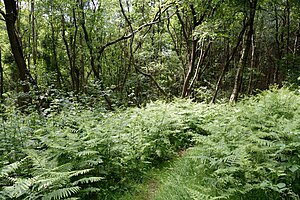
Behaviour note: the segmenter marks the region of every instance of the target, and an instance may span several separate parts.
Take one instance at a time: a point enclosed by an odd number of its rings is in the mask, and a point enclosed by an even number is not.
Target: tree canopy
[[[274,84],[282,86],[284,82],[298,84],[300,56],[299,50],[300,22],[299,0],[272,1],[268,0],[245,0],[241,1],[211,0],[198,1],[160,0],[143,1],[137,0],[91,0],[50,0],[6,0],[0,2],[0,9],[3,21],[0,26],[2,57],[1,95],[8,93],[36,91],[34,93],[40,95],[53,90],[60,93],[72,93],[80,99],[86,96],[101,99],[109,109],[122,105],[139,105],[151,100],[176,97],[189,97],[197,100],[214,102],[223,99],[237,100],[238,96],[244,94],[251,94],[258,89],[263,90]]]

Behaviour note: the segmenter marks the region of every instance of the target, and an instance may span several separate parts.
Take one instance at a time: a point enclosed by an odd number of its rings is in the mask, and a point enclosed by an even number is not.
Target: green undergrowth
[[[299,199],[300,187],[300,96],[287,89],[265,91],[265,92],[255,97],[243,100],[234,106],[225,106],[221,109],[216,111],[218,113],[213,120],[203,124],[202,128],[212,133],[211,135],[198,137],[196,146],[189,149],[181,160],[176,161],[168,171],[159,175],[160,179],[159,187],[153,200],[194,200],[217,199],[252,199],[254,200]]]
[[[176,156],[178,151],[187,148],[195,143],[195,135],[208,133],[196,125],[201,118],[207,120],[210,114],[206,105],[182,101],[172,103],[154,102],[143,108],[133,108],[123,111],[119,111],[112,113],[99,111],[95,109],[80,108],[76,103],[58,111],[56,104],[47,111],[47,117],[34,112],[27,115],[19,113],[14,109],[8,110],[2,116],[0,126],[1,137],[0,150],[1,157],[0,162],[0,199],[97,199],[112,199],[119,194],[132,190],[132,185],[141,182],[147,178],[147,171],[160,166]]]
[[[177,100],[172,103],[154,102],[143,108],[134,108],[112,112],[104,112],[95,108],[83,108],[76,104],[60,109],[52,106],[45,116],[33,111],[26,115],[18,113],[16,109],[7,109],[0,117],[0,199],[47,199],[51,200],[62,199],[112,199],[125,200],[134,199],[141,200],[242,199],[299,199],[300,145],[299,137],[300,131],[300,97],[297,93],[284,88],[266,91],[255,97],[245,99],[235,105],[217,105],[197,104],[189,101]]]

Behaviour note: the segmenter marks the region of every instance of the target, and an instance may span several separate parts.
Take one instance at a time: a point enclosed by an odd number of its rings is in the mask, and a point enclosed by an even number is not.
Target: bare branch
[[[124,17],[130,28],[131,32],[133,32],[133,28],[131,23],[129,19],[125,13],[121,0],[119,0],[119,4],[121,9],[121,11]]]
[[[171,18],[175,13],[168,17],[161,19],[160,17],[162,14],[163,13],[167,11],[167,9],[172,5],[168,5],[164,10],[160,11],[157,12],[154,18],[151,22],[148,22],[140,26],[135,30],[130,33],[131,34],[125,35],[124,35],[110,42],[109,42],[102,46],[98,52],[100,53],[98,54],[102,54],[106,48],[114,44],[119,42],[130,38],[134,36],[134,34],[135,34],[140,31],[144,28],[156,24],[161,21],[164,20]],[[130,21],[125,20],[128,22]]]
[[[169,96],[164,90],[158,83],[152,75],[142,71],[139,67],[134,64],[135,69],[140,73],[145,76],[151,79],[152,81],[162,94],[167,97]]]

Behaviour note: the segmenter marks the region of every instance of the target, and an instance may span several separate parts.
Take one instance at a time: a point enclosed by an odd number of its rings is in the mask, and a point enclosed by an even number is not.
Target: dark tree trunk
[[[56,42],[54,26],[53,27],[52,19],[50,23],[51,29],[51,35],[52,33],[51,38],[52,45],[53,59],[52,57],[56,73],[57,84],[58,88],[62,88],[62,84],[63,80],[62,76],[58,63],[57,57]]]
[[[256,62],[255,58],[256,50],[255,38],[253,34],[252,37],[252,43],[251,58],[250,71],[251,69],[250,73],[249,82],[247,92],[249,94],[251,94],[253,90],[253,78],[254,80],[255,73],[254,73],[256,69]]]
[[[22,88],[24,93],[26,93],[30,91],[29,86],[27,82],[27,78],[26,75],[28,72],[26,67],[26,63],[23,54],[20,42],[20,38],[18,36],[16,32],[15,25],[15,23],[17,19],[17,11],[16,7],[17,2],[13,0],[4,0],[6,13],[4,16],[6,22],[6,26],[13,55],[18,68],[19,76],[20,79],[22,83]]]
[[[70,41],[68,44],[68,39],[66,35],[66,23],[63,14],[62,17],[62,35],[64,43],[66,48],[67,54],[69,61],[70,69],[70,73],[72,86],[72,90],[76,92],[77,93],[79,93],[79,89],[78,70],[76,66],[76,41],[78,30],[77,21],[76,23],[75,9],[73,9],[73,16],[74,24],[75,28],[74,35],[70,35]]]
[[[84,38],[86,43],[89,50],[90,55],[91,59],[90,61],[91,67],[95,77],[99,80],[100,80],[100,76],[98,67],[96,67],[95,62],[95,58],[92,43],[89,36],[88,32],[86,28],[85,21],[85,17],[83,1],[81,0],[78,1],[78,2],[80,9],[81,14],[81,18],[80,20],[82,29],[84,34]]]
[[[213,94],[212,99],[210,103],[215,103],[217,96],[219,90],[222,83],[222,81],[225,75],[225,72],[228,70],[230,63],[233,59],[241,43],[244,36],[246,30],[246,26],[244,26],[239,35],[238,40],[236,45],[232,51],[230,57],[228,54],[225,64],[223,66],[221,73],[218,79],[217,83],[215,87],[215,90]]]
[[[73,57],[72,64],[72,70],[71,68],[72,76],[74,81],[73,81],[75,85],[74,86],[76,94],[78,94],[80,89],[80,85],[79,87],[80,82],[79,71],[76,64],[76,59],[77,55],[76,48],[77,50],[76,44],[77,40],[78,28],[77,24],[76,13],[75,8],[73,8],[73,17],[74,25],[75,29],[73,42],[71,46],[72,50],[72,59]]]
[[[247,32],[241,57],[239,62],[237,71],[236,75],[233,89],[232,93],[230,97],[230,101],[231,103],[236,101],[241,88],[243,77],[243,72],[245,67],[246,67],[249,55],[251,45],[252,37],[253,33],[254,35],[254,22],[257,4],[257,0],[252,0],[254,1],[250,1],[250,9],[249,18],[247,23],[248,27],[248,32]]]
[[[36,80],[32,77],[26,66],[26,63],[24,58],[20,39],[17,33],[16,27],[15,24],[17,20],[18,16],[18,12],[17,5],[18,1],[12,0],[4,0],[5,8],[5,12],[6,13],[2,12],[1,13],[5,20],[6,24],[7,31],[12,52],[15,61],[17,66],[18,72],[18,78],[20,79],[22,87],[22,92],[27,93],[30,91],[29,82],[34,85],[38,90]],[[23,96],[18,98],[18,104],[21,108],[31,102],[31,98],[29,96],[25,96],[21,95]]]
[[[32,35],[32,40],[33,38],[32,45],[32,49],[33,63],[33,67],[34,77],[36,81],[37,79],[37,71],[36,73],[37,67],[37,35],[36,24],[35,9],[35,0],[31,0],[31,17]]]
[[[4,82],[3,79],[3,71],[2,64],[2,60],[1,47],[0,50],[0,103],[3,98],[3,92],[4,94],[3,87],[4,89],[3,82]]]

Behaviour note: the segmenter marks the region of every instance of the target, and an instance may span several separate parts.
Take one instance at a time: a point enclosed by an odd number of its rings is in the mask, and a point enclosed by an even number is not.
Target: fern
[[[73,187],[60,189],[59,189],[52,192],[46,195],[41,199],[44,200],[55,200],[64,199],[70,197],[72,195],[77,193],[80,189],[80,187],[76,186]]]
[[[9,176],[10,173],[14,172],[21,166],[23,161],[25,160],[23,159],[22,161],[18,161],[5,166],[1,169],[0,173],[0,177],[4,178],[5,177]]]
[[[141,182],[148,170],[176,156],[178,151],[182,151],[196,144],[196,148],[191,148],[185,156],[181,167],[173,167],[182,177],[175,175],[167,182],[171,189],[166,193],[171,194],[178,194],[178,199],[204,198],[217,199],[246,199],[257,195],[257,199],[264,198],[271,194],[274,199],[281,197],[295,199],[300,192],[300,185],[298,181],[300,177],[300,160],[298,156],[300,152],[299,132],[300,116],[300,98],[292,92],[285,88],[278,90],[266,91],[256,97],[249,98],[235,105],[217,105],[195,104],[190,101],[178,100],[171,103],[159,102],[150,103],[144,109],[132,108],[112,113],[100,113],[95,110],[79,110],[75,108],[50,115],[44,118],[36,114],[25,116],[15,113],[0,127],[7,135],[3,139],[0,148],[5,154],[0,161],[0,198],[11,199],[39,199],[43,197],[50,199],[74,198],[87,199],[102,199],[109,198],[112,194],[130,191],[131,182]]]
[[[84,177],[86,178],[82,178],[72,183],[73,185],[84,184],[93,183],[98,182],[104,179],[103,177]]]
[[[93,169],[92,168],[90,169],[78,170],[70,172],[69,175],[69,177],[72,177],[86,174],[92,171]]]
[[[18,198],[25,194],[29,192],[31,186],[34,184],[35,180],[34,178],[30,179],[19,179],[15,182],[13,186],[9,186],[4,188],[3,193],[10,198]]]
[[[274,90],[264,92],[256,97],[249,98],[235,105],[215,111],[214,119],[203,124],[202,128],[213,134],[205,136],[201,136],[197,138],[197,147],[191,148],[188,156],[174,166],[169,176],[171,180],[162,186],[164,191],[166,190],[170,191],[186,189],[181,193],[186,193],[195,199],[199,196],[212,199],[299,199],[300,185],[297,180],[300,178],[299,167],[300,160],[298,156],[300,152],[299,130],[300,118],[300,97],[287,89],[285,88],[278,90]],[[187,169],[196,169],[197,167],[199,171],[189,174]],[[165,195],[158,194],[156,199],[165,199]],[[186,170],[181,169],[182,162],[186,163],[183,168]],[[181,199],[192,199],[186,196]],[[170,198],[174,198],[171,193]]]

